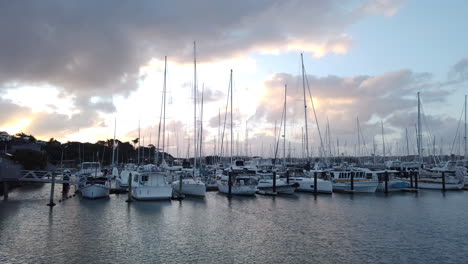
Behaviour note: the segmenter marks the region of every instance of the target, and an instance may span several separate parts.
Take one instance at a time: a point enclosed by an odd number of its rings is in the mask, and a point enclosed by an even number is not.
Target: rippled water
[[[456,192],[422,191],[418,194],[410,193],[395,193],[387,196],[380,194],[344,194],[322,195],[316,198],[310,194],[298,194],[288,197],[235,197],[230,200],[225,196],[214,192],[207,193],[206,199],[187,199],[182,202],[143,202],[125,203],[126,195],[113,195],[108,199],[91,201],[75,197],[58,204],[51,211],[47,206],[49,185],[37,187],[25,187],[12,191],[7,202],[0,201],[0,263],[468,263],[468,192]],[[60,186],[58,186],[56,200],[60,198]]]

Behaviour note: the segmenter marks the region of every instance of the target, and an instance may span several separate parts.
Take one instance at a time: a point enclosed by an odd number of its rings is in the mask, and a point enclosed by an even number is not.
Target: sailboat
[[[171,186],[167,180],[167,171],[163,170],[159,168],[153,164],[149,164],[142,166],[138,162],[139,166],[135,169],[129,168],[128,175],[132,180],[131,185],[131,195],[134,199],[139,200],[167,200],[172,198],[172,190]],[[165,57],[165,63],[164,80],[163,93],[164,101],[165,103],[166,85],[166,75],[167,57]],[[164,155],[163,158],[164,161]]]
[[[218,191],[222,193],[236,195],[255,195],[257,188],[257,184],[255,175],[244,175],[240,173],[234,173],[233,168],[233,108],[232,104],[233,100],[232,90],[232,71],[231,69],[230,78],[230,83],[229,87],[231,96],[230,98],[230,102],[231,132],[230,148],[231,162],[231,166],[227,171],[225,170],[226,175],[221,176],[221,180],[218,184]]]
[[[196,61],[196,44],[194,41],[194,144],[194,161],[193,172],[191,176],[184,174],[179,174],[179,180],[177,180],[172,183],[172,187],[174,191],[180,194],[195,196],[205,196],[206,192],[206,186],[196,174],[197,166],[197,146],[196,142],[197,138],[196,137],[197,133],[196,118],[196,110],[197,112],[196,103],[197,84]]]
[[[328,180],[324,179],[317,179],[317,185],[315,188],[315,180],[311,177],[312,175],[310,171],[304,170],[303,176],[295,177],[290,177],[290,182],[299,184],[296,191],[310,192],[314,192],[316,187],[318,193],[331,193],[333,189],[332,182]],[[301,53],[302,74],[304,111],[305,129],[305,138],[306,158],[308,163],[310,163],[309,147],[308,138],[308,129],[307,110],[305,80],[305,69],[303,59],[303,54]]]
[[[79,190],[82,196],[82,197],[90,199],[105,198],[109,196],[110,190],[110,185],[109,178],[101,172],[101,167],[99,162],[83,162],[81,165],[81,170],[77,174],[80,183]]]
[[[454,162],[447,162],[444,167],[437,167],[430,169],[426,169],[421,166],[419,169],[418,180],[418,184],[419,188],[426,189],[434,189],[443,190],[445,182],[445,190],[459,190],[463,188],[465,183],[465,178],[466,168],[461,167],[457,167]],[[420,92],[417,93],[418,101],[418,153],[420,164],[423,164],[422,145],[421,107],[420,96]],[[445,176],[445,179],[441,178]],[[465,105],[466,108],[466,102]]]
[[[255,165],[256,170],[259,177],[257,188],[258,188],[259,192],[262,191],[266,194],[273,194],[273,192],[280,194],[293,194],[299,185],[300,184],[294,183],[288,183],[282,179],[275,173],[271,171],[267,172],[259,172],[257,166]],[[285,84],[284,104],[283,111],[283,115],[282,122],[284,127],[283,138],[283,165],[286,170],[286,154],[285,150],[286,146],[286,114],[287,110],[286,106],[287,96],[287,87]],[[280,137],[279,136],[276,142],[274,165],[276,162],[276,158],[278,151],[279,141]],[[274,169],[276,173],[276,168],[274,168]]]

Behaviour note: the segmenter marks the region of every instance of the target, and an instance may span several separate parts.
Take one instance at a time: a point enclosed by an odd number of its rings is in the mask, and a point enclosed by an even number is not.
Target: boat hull
[[[423,189],[442,190],[443,188],[442,182],[434,182],[426,181],[423,179],[419,179],[418,182],[418,188]],[[464,183],[446,183],[445,185],[445,189],[448,190],[462,190],[464,187]]]
[[[246,196],[255,195],[256,191],[257,191],[257,187],[253,185],[245,185],[241,186],[237,185],[233,185],[231,188],[231,194],[234,195],[241,195]],[[229,188],[227,184],[218,184],[218,191],[222,193],[228,194],[229,192]]]
[[[182,180],[182,194],[192,196],[205,196],[206,192],[206,185],[201,182],[192,182],[194,181],[188,182]],[[180,181],[175,181],[172,183],[172,187],[173,191],[178,193],[180,189]]]
[[[133,199],[140,200],[168,200],[172,198],[172,189],[170,185],[165,185],[167,186],[154,186],[132,187],[132,191],[131,195]]]
[[[336,192],[345,192],[366,193],[374,193],[376,190],[379,183],[376,181],[357,181],[353,183],[354,187],[352,191],[351,188],[351,184],[350,180],[345,182],[333,182],[333,191]]]
[[[108,187],[104,185],[98,184],[92,184],[90,185],[86,185],[80,189],[80,192],[83,198],[92,199],[104,198],[109,197],[109,193],[110,191]]]
[[[299,184],[299,185],[296,190],[296,191],[301,192],[315,192],[314,183],[315,185],[314,180],[313,178],[304,178],[300,181],[294,181],[296,180],[289,181]],[[329,181],[321,179],[317,179],[317,192],[320,193],[324,193],[331,194],[333,190],[333,185],[331,181]]]
[[[410,188],[410,183],[400,180],[389,180],[387,184],[388,191],[391,192],[398,191],[402,191],[407,188]],[[381,192],[385,192],[385,182],[379,182],[376,191]]]

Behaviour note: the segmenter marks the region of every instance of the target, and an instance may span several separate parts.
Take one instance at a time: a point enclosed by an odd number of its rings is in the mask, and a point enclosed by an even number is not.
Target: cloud
[[[3,41],[0,50],[0,82],[14,81],[31,84],[47,84],[63,88],[70,92],[93,91],[97,97],[110,93],[123,93],[136,88],[139,67],[154,57],[169,56],[182,62],[192,57],[192,40],[199,40],[200,60],[204,61],[235,56],[250,51],[259,51],[270,48],[305,50],[320,56],[330,52],[345,53],[352,42],[344,33],[347,27],[367,14],[358,6],[347,9],[333,1],[307,1],[251,0],[234,4],[229,1],[206,0],[193,2],[165,1],[141,1],[134,3],[123,1],[84,1],[7,1],[0,4],[0,32]],[[387,1],[376,0],[368,2],[364,9],[374,13],[393,14],[400,7]]]

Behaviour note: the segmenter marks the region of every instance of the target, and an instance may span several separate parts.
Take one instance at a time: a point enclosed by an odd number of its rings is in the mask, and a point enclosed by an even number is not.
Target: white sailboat
[[[314,172],[321,174],[321,171],[310,171],[304,170],[302,175],[298,177],[290,177],[290,182],[299,184],[296,191],[309,192],[314,192],[316,188],[318,193],[332,193],[333,187],[331,180],[317,178],[317,186],[315,186],[315,181],[313,177]],[[306,158],[308,163],[310,163],[309,147],[308,138],[308,129],[307,112],[307,108],[305,86],[305,69],[303,61],[303,55],[301,54],[302,73],[303,83],[303,94],[304,110],[305,130],[306,130],[305,134],[305,138]]]
[[[103,198],[108,197],[110,192],[110,185],[109,178],[101,172],[101,167],[99,162],[83,162],[81,165],[81,169],[76,173],[79,183],[79,191],[84,198],[92,199]]]
[[[132,183],[131,194],[133,199],[140,200],[167,200],[171,199],[172,195],[172,190],[171,185],[167,182],[166,178],[166,174],[164,171],[152,170],[146,170],[142,168],[144,167],[139,167],[138,170],[134,171],[130,173],[130,177],[132,177]]]
[[[196,174],[197,170],[197,146],[196,142],[197,138],[196,137],[197,133],[196,118],[196,113],[197,109],[196,106],[197,101],[196,97],[197,91],[196,55],[196,44],[194,41],[194,158],[193,175],[183,178],[184,174],[180,174],[179,180],[173,182],[172,185],[174,192],[181,193],[185,195],[198,196],[205,196],[206,192],[206,186]],[[201,149],[201,141],[200,143],[200,151]]]
[[[333,192],[352,192],[371,193],[375,192],[379,183],[375,175],[368,174],[361,169],[351,168],[345,168],[343,169],[339,168],[328,171],[332,179],[333,183]]]
[[[455,162],[449,161],[442,167],[436,167],[431,169],[419,168],[418,181],[418,187],[422,189],[436,189],[440,190],[444,189],[444,182],[445,184],[445,190],[461,190],[465,184],[465,180],[466,168],[461,167],[457,167]],[[420,97],[420,92],[417,93],[418,101],[418,152],[419,160],[420,164],[423,164],[422,146],[421,106]],[[466,109],[466,102],[465,107]]]
[[[229,87],[230,91],[230,112],[231,122],[230,126],[231,134],[230,146],[231,162],[231,168],[229,168],[228,175],[223,175],[220,180],[218,184],[218,191],[222,193],[236,195],[255,195],[257,188],[257,183],[255,179],[255,175],[249,175],[235,174],[232,169],[233,163],[233,109],[232,102],[233,104],[232,85],[232,70],[231,68],[230,79],[230,83]]]

